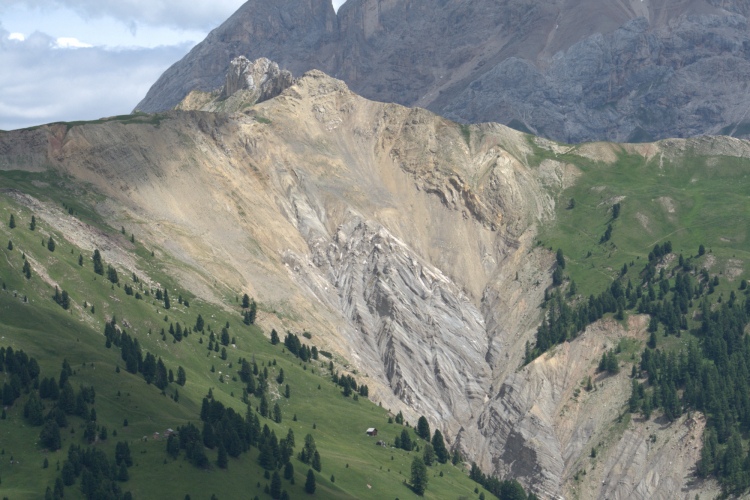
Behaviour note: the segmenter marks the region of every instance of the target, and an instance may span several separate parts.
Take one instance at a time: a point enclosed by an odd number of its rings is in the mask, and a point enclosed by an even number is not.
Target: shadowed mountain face
[[[316,68],[341,78],[356,92],[370,99],[423,107],[456,120],[470,122],[500,122],[558,140],[570,142],[601,140],[631,141],[721,133],[746,136],[750,101],[744,85],[750,75],[750,35],[746,17],[750,6],[737,0],[555,0],[548,2],[525,0],[349,0],[336,14],[329,0],[283,0],[275,2],[250,1],[159,78],[137,109],[150,112],[174,108],[191,90],[209,91],[220,87],[231,59],[242,54],[250,59],[266,56],[296,74]]]

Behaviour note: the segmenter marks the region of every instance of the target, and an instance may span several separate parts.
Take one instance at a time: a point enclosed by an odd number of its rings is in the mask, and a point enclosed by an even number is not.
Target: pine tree
[[[121,482],[125,482],[129,480],[128,468],[127,467],[125,463],[123,461],[120,466],[118,476],[118,480]]]
[[[107,277],[108,279],[111,283],[115,284],[119,283],[119,279],[118,274],[116,270],[113,266],[109,265],[108,264],[107,273]]]
[[[322,468],[321,459],[319,452],[317,450],[313,453],[312,464],[312,468],[317,471],[320,472]]]
[[[9,225],[10,229],[14,229],[16,226],[15,218],[13,214],[10,215]]]
[[[263,393],[261,397],[261,399],[259,407],[259,411],[261,415],[265,418],[267,418],[269,414],[268,403],[269,405],[268,400],[265,393]]]
[[[428,482],[427,468],[421,457],[415,456],[411,465],[411,486],[413,490],[417,495],[422,496],[426,489]]]
[[[50,252],[54,252],[56,247],[55,241],[54,240],[52,236],[50,235],[47,242],[47,247]]]
[[[184,386],[186,382],[186,373],[183,367],[179,365],[177,375],[177,384],[181,386]]]
[[[420,416],[418,420],[416,431],[417,435],[423,439],[429,441],[431,434],[429,424],[424,416]]]
[[[270,494],[273,499],[277,500],[281,498],[281,489],[282,487],[281,478],[278,471],[274,471],[272,475],[270,487]]]
[[[228,457],[227,452],[222,442],[219,445],[218,451],[217,464],[220,468],[225,469],[228,467]]]
[[[400,437],[400,447],[406,451],[411,451],[413,447],[410,435],[408,429],[402,429]]]
[[[559,268],[565,269],[566,262],[565,261],[564,255],[562,249],[558,249],[556,253],[556,261]]]
[[[435,451],[436,457],[441,464],[445,464],[450,459],[450,455],[446,448],[442,434],[440,430],[436,430],[431,443]]]
[[[8,248],[8,250],[12,251],[13,249],[13,244],[11,240],[9,240],[7,248]]]
[[[242,301],[242,308],[244,309],[248,309],[250,306],[250,298],[248,294],[244,294]]]
[[[280,407],[278,403],[274,403],[273,414],[273,418],[274,422],[279,423],[283,422],[282,421],[282,413]]]
[[[429,442],[425,444],[423,454],[423,460],[426,466],[430,466],[434,464],[435,458],[435,454],[434,449]]]
[[[256,319],[257,311],[257,306],[256,302],[252,299],[248,313],[248,318],[249,324],[254,324]]]
[[[101,255],[98,249],[95,249],[92,259],[93,259],[94,269],[95,273],[103,276],[104,272],[104,268]]]
[[[23,269],[23,273],[26,278],[27,279],[31,279],[31,268],[29,263],[27,259],[24,262]]]
[[[36,224],[36,220],[34,215],[32,215],[31,220],[29,227],[30,230],[33,231],[35,230]]]
[[[164,308],[168,310],[171,306],[169,298],[167,289],[165,288],[163,292],[164,304]]]
[[[312,469],[308,469],[307,477],[304,488],[306,493],[310,494],[314,494],[316,489],[316,482],[314,473]]]
[[[292,463],[291,462],[287,462],[284,467],[284,469],[283,476],[285,480],[291,480],[294,476],[294,468]]]
[[[157,362],[154,381],[154,385],[158,388],[163,390],[167,387],[168,383],[168,377],[166,368],[160,356]]]
[[[40,436],[40,444],[51,451],[55,451],[61,448],[61,438],[59,426],[55,420],[48,420],[42,429]]]

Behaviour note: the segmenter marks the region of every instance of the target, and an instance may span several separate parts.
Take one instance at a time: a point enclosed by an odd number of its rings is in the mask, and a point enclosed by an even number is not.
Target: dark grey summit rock
[[[137,108],[146,112],[173,108],[190,90],[212,90],[221,86],[231,59],[242,54],[252,60],[266,56],[297,75],[315,67],[347,82],[351,89],[367,98],[423,107],[455,120],[469,122],[497,121],[559,141],[574,142],[597,140],[636,141],[721,133],[750,136],[750,95],[746,87],[750,71],[749,3],[738,0],[491,0],[349,0],[336,15],[329,0],[251,0],[158,80]]]

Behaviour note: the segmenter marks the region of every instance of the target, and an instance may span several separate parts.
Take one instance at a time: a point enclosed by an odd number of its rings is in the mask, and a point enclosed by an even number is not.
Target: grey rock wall
[[[739,0],[554,0],[547,2],[523,0],[348,0],[336,15],[329,0],[285,0],[274,2],[250,0],[179,62],[172,66],[154,85],[137,109],[150,112],[174,108],[191,90],[211,91],[220,88],[232,58],[242,55],[252,60],[266,56],[297,75],[317,68],[347,82],[352,90],[370,99],[426,108],[461,122],[498,122],[560,141],[572,143],[597,140],[640,141],[721,133],[744,137],[750,133],[749,103],[745,83],[750,73],[750,34],[747,21],[748,4]]]

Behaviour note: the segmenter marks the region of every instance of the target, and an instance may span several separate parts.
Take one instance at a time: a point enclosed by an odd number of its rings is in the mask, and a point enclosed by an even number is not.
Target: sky
[[[162,73],[240,7],[244,0],[0,0],[0,130],[9,130],[58,121],[90,120],[110,116],[130,113]],[[334,8],[338,8],[346,0],[334,0]]]

